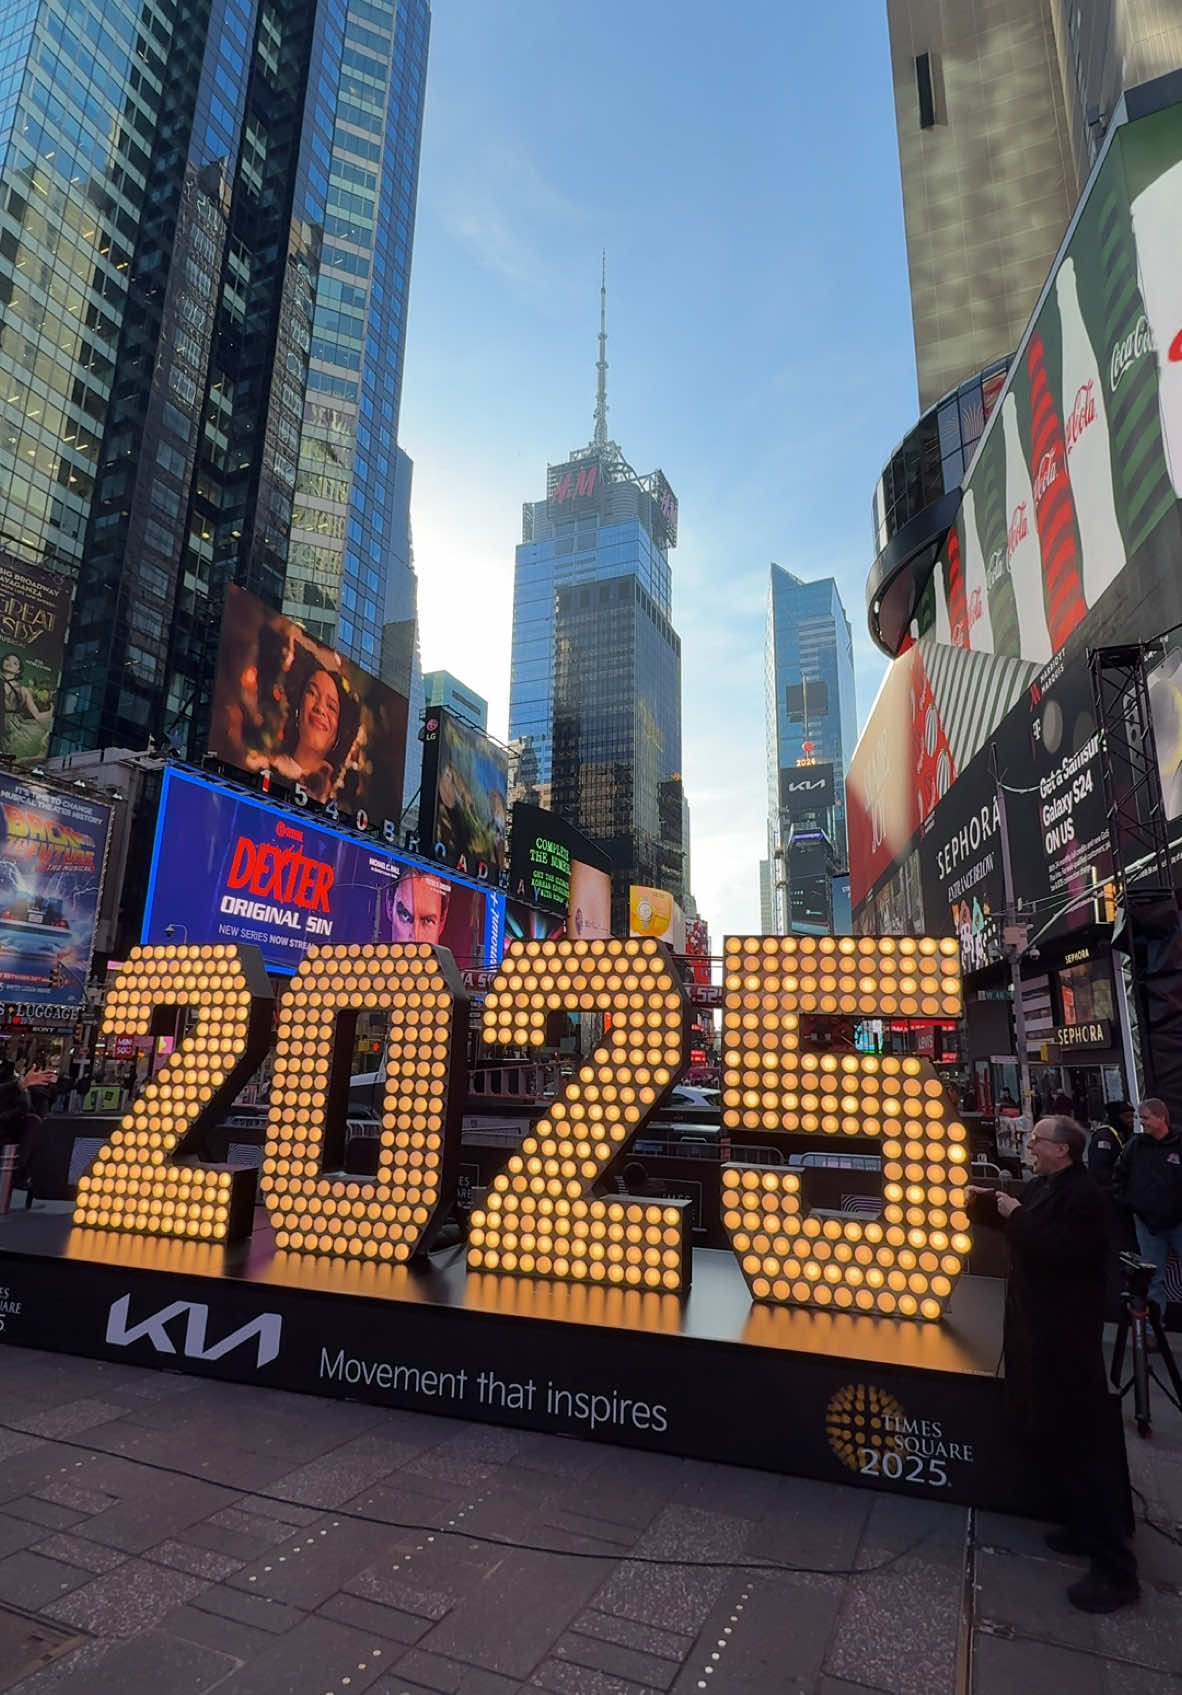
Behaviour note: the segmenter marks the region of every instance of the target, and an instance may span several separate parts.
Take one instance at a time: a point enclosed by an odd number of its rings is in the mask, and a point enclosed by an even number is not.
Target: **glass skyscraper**
[[[0,544],[15,555],[56,568],[78,583],[53,740],[59,753],[100,744],[142,746],[151,733],[196,756],[202,749],[224,590],[233,581],[290,612],[371,672],[380,670],[388,566],[407,550],[396,469],[397,425],[429,26],[428,0],[199,0],[180,8],[161,0],[37,0],[3,7],[0,87]]]
[[[628,886],[633,882],[663,887],[681,903],[685,897],[681,747],[680,640],[672,626],[670,550],[676,543],[677,502],[661,471],[638,477],[606,434],[606,331],[601,317],[598,401],[592,442],[547,472],[547,499],[524,506],[523,538],[516,557],[510,697],[511,797],[552,808],[606,850],[613,864],[613,929],[624,934]]]
[[[833,926],[832,877],[848,864],[844,778],[857,733],[851,628],[833,578],[806,582],[773,562],[771,566],[765,638],[765,684],[769,859],[775,933],[830,931]]]

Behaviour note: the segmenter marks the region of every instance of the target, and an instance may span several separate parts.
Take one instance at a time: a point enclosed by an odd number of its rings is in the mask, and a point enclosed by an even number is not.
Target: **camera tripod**
[[[1146,1290],[1126,1287],[1122,1295],[1122,1313],[1117,1328],[1109,1379],[1123,1399],[1131,1387],[1133,1394],[1135,1423],[1139,1435],[1144,1438],[1152,1435],[1152,1421],[1150,1409],[1150,1379],[1157,1383],[1170,1401],[1182,1412],[1182,1380],[1159,1311],[1150,1304]],[[1150,1327],[1157,1345],[1158,1357],[1165,1366],[1173,1386],[1172,1391],[1158,1376],[1151,1363],[1148,1343]],[[1122,1385],[1120,1381],[1126,1344],[1130,1337],[1132,1346],[1132,1368],[1130,1378]]]

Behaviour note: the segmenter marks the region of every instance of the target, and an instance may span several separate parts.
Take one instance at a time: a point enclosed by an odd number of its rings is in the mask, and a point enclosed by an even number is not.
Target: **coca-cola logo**
[[[1008,558],[1012,559],[1019,546],[1029,533],[1029,528],[1026,503],[1021,501],[1015,508],[1010,520],[1007,532],[1007,540]]]
[[[1057,478],[1059,470],[1057,455],[1057,449],[1053,448],[1044,453],[1040,461],[1034,485],[1034,497],[1037,504],[1041,504],[1051,486]]]
[[[1090,379],[1077,390],[1073,405],[1067,417],[1065,431],[1067,452],[1071,453],[1088,427],[1096,420],[1096,406],[1093,380]]]
[[[987,567],[986,575],[987,585],[992,588],[1006,572],[1008,563],[1005,552],[1001,549],[997,549],[991,555]]]
[[[1154,343],[1146,317],[1142,314],[1133,330],[1115,343],[1112,349],[1110,365],[1110,391],[1115,392],[1117,386],[1130,366],[1145,353],[1153,349]]]
[[[1182,362],[1182,329],[1179,329],[1170,344],[1168,352],[1168,358],[1170,362]]]

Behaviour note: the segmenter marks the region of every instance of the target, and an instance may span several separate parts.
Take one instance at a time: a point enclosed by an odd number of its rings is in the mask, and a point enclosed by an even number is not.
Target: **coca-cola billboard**
[[[986,428],[966,480],[963,510],[944,546],[918,628],[949,644],[1044,664],[1054,655],[1097,639],[1140,639],[1182,618],[1182,571],[1164,571],[1155,583],[1119,584],[1129,567],[1157,569],[1156,560],[1138,558],[1182,493],[1182,120],[1180,106],[1123,126],[1114,136]]]

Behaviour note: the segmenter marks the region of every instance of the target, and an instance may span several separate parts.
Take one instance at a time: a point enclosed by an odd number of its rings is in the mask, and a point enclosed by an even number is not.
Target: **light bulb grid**
[[[548,1014],[562,1009],[609,1012],[612,1023],[604,1041],[530,1133],[491,1186],[483,1207],[471,1215],[467,1261],[472,1270],[679,1294],[688,1283],[687,1203],[593,1197],[590,1184],[619,1152],[676,1079],[683,1061],[685,999],[666,949],[650,937],[624,940],[526,942],[511,946],[484,1004],[483,1032],[486,1042],[536,1046],[544,1041]]]
[[[183,1136],[192,1130],[247,1053],[260,1010],[238,948],[229,944],[133,948],[106,998],[101,1032],[108,1043],[120,1036],[149,1037],[155,1011],[165,1005],[191,1008],[192,1029],[143,1090],[77,1184],[73,1222],[79,1227],[216,1242],[227,1240],[238,1180],[244,1174],[253,1188],[254,1175],[176,1164],[172,1159]]]
[[[881,1137],[884,1205],[879,1220],[863,1221],[805,1212],[799,1174],[779,1168],[726,1165],[722,1171],[722,1219],[752,1295],[761,1301],[933,1320],[940,1317],[972,1244],[965,1204],[968,1152],[964,1128],[949,1116],[944,1089],[929,1063],[919,1059],[801,1051],[800,1015],[957,1017],[963,1008],[958,943],[953,938],[745,937],[725,940],[723,1126],[729,1133],[783,1131]]]
[[[279,1249],[351,1260],[407,1261],[419,1247],[442,1201],[448,1137],[448,1097],[455,996],[429,944],[310,947],[283,1001],[276,1038],[267,1141],[260,1181]],[[372,1180],[323,1176],[321,1166],[333,1057],[333,1032],[340,1012],[386,1012],[389,1020],[377,1172]]]

